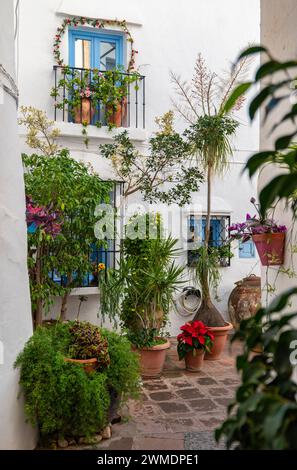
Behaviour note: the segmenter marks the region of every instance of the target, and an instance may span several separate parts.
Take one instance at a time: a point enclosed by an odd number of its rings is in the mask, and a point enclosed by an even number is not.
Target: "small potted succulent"
[[[180,329],[183,332],[177,336],[178,344],[177,349],[179,360],[185,359],[186,369],[193,372],[196,372],[200,370],[202,366],[205,352],[211,352],[212,347],[213,345],[214,337],[209,328],[202,322],[197,320],[195,321],[185,323]]]
[[[109,365],[110,361],[108,350],[108,343],[106,339],[101,336],[100,329],[96,326],[86,322],[75,321],[70,326],[69,331],[71,338],[71,343],[68,352],[69,357],[64,358],[65,361],[83,365],[84,369],[88,373],[105,368]]]
[[[285,240],[287,229],[285,225],[279,225],[272,219],[266,217],[262,217],[259,210],[259,206],[256,202],[255,198],[251,198],[250,202],[253,204],[257,212],[253,217],[247,213],[245,222],[234,224],[229,227],[230,238],[241,240],[243,243],[251,239],[252,239],[255,244],[262,265],[267,266],[282,265],[284,262]]]

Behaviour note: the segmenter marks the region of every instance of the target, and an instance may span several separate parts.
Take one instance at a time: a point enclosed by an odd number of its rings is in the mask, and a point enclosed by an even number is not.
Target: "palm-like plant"
[[[155,239],[149,238],[149,234],[143,239],[138,238],[134,239],[126,238],[123,243],[123,255],[118,268],[109,273],[107,280],[100,282],[101,294],[101,312],[115,318],[118,314],[123,327],[127,329],[134,340],[140,335],[144,338],[154,339],[166,323],[175,290],[185,281],[181,278],[185,267],[176,265],[174,260],[179,255],[179,251],[176,247],[177,241],[170,236],[162,238],[161,230]]]
[[[199,254],[201,259],[196,268],[196,276],[202,291],[202,303],[194,319],[199,319],[209,326],[224,326],[224,320],[212,302],[210,290],[213,279],[218,277],[213,273],[218,269],[217,258],[209,252],[214,250],[209,246],[210,238],[211,203],[213,180],[215,176],[220,175],[225,171],[232,153],[231,139],[239,124],[232,116],[232,112],[239,109],[244,101],[242,97],[234,103],[233,108],[226,114],[224,106],[234,88],[243,77],[250,62],[245,58],[226,76],[220,77],[208,69],[200,53],[196,62],[194,76],[191,83],[184,82],[172,72],[171,76],[179,98],[179,102],[172,101],[177,112],[191,125],[185,132],[192,147],[191,155],[197,159],[197,164],[204,169],[206,174],[207,192],[207,209],[205,235],[202,249]]]

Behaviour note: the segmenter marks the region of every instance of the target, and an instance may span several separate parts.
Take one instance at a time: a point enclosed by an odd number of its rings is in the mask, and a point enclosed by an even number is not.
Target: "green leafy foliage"
[[[147,155],[141,155],[129,137],[127,131],[115,136],[112,144],[105,144],[100,146],[101,154],[112,162],[115,171],[119,177],[126,183],[125,196],[126,197],[138,191],[141,192],[145,200],[151,203],[160,202],[168,204],[176,203],[182,206],[190,202],[191,198],[191,192],[198,191],[200,183],[203,181],[203,173],[194,165],[189,164],[189,153],[190,147],[186,140],[183,136],[174,131],[172,122],[173,116],[170,112],[163,118],[161,130],[154,135],[149,140],[149,147]],[[168,189],[164,189],[164,183],[167,183]]]
[[[239,124],[235,119],[225,114],[212,115],[214,116],[204,115],[198,117],[196,123],[191,125],[185,132],[191,146],[192,153],[197,155],[204,169],[211,167],[216,174],[220,174],[226,167],[228,163],[228,159],[232,154],[232,150],[229,138],[234,135]]]
[[[195,275],[199,285],[206,296],[209,295],[209,290],[212,290],[215,294],[216,300],[218,297],[217,291],[221,279],[220,270],[219,272],[221,257],[221,253],[218,248],[214,247],[210,247],[206,248],[202,246],[196,251],[198,255],[197,261],[195,267]],[[230,246],[226,247],[226,252],[222,251],[223,254],[230,254]]]
[[[160,329],[153,328],[151,329],[146,329],[135,331],[128,331],[127,336],[129,340],[137,349],[148,348],[161,344],[163,344],[167,341],[164,337],[159,337],[160,333]]]
[[[32,302],[35,319],[37,314],[38,318],[37,324],[41,321],[41,306],[49,307],[52,296],[65,296],[61,310],[61,317],[65,318],[66,313],[67,297],[71,289],[80,285],[86,273],[91,272],[95,269],[89,261],[89,252],[91,245],[98,248],[103,245],[104,241],[95,239],[94,226],[97,220],[94,214],[97,205],[110,200],[110,183],[102,181],[96,173],[88,166],[71,158],[66,149],[54,156],[23,155],[23,160],[26,171],[24,175],[26,194],[31,197],[34,203],[50,208],[54,211],[59,213],[63,222],[61,232],[55,237],[51,237],[40,228],[34,233],[28,233],[28,261]],[[57,269],[64,280],[62,287],[55,283],[48,274]]]
[[[114,317],[119,316],[123,327],[128,330],[132,338],[140,344],[151,343],[165,325],[168,317],[173,295],[178,286],[183,283],[182,276],[185,267],[175,265],[174,258],[178,256],[179,251],[176,247],[177,241],[171,237],[165,238],[161,237],[161,223],[159,215],[149,216],[145,214],[132,219],[125,229],[131,234],[123,241],[123,256],[117,269],[111,272],[100,286],[103,302],[101,306],[102,313]],[[144,237],[139,237],[136,232],[140,225],[144,227]],[[155,231],[156,237],[152,238],[152,230]]]
[[[223,424],[216,432],[216,439],[225,436],[228,447],[246,450],[278,450],[297,450],[296,434],[297,430],[297,405],[296,400],[297,386],[293,378],[294,366],[292,360],[296,357],[293,353],[297,343],[297,330],[292,328],[292,321],[297,317],[297,312],[287,314],[283,312],[293,295],[297,295],[297,289],[293,288],[281,295],[266,309],[262,309],[257,312],[256,316],[241,322],[239,331],[234,335],[232,341],[239,340],[244,342],[243,352],[237,359],[237,368],[241,374],[242,382],[236,393],[236,399],[229,407],[227,420]],[[260,347],[263,351],[257,355],[253,354],[254,347]]]
[[[282,168],[283,172],[272,179],[269,184],[262,189],[259,196],[261,213],[264,215],[270,207],[278,201],[284,199],[288,201],[295,200],[297,185],[297,147],[292,143],[297,133],[296,125],[297,107],[293,99],[290,105],[289,97],[296,93],[296,82],[292,73],[297,66],[297,60],[290,60],[282,62],[273,58],[267,49],[261,46],[255,46],[244,51],[239,58],[261,52],[267,54],[268,58],[256,71],[254,79],[250,84],[249,88],[257,85],[259,81],[265,78],[265,82],[260,91],[258,91],[250,104],[249,113],[252,121],[255,117],[257,112],[262,108],[265,123],[269,115],[274,123],[271,127],[271,133],[275,132],[284,123],[290,125],[292,130],[288,134],[279,136],[275,141],[273,149],[258,153],[252,156],[247,163],[246,168],[252,176],[266,164],[277,164]],[[225,106],[226,110],[230,104],[245,92],[243,83],[234,90]],[[285,99],[288,105],[280,111],[279,106]]]
[[[112,70],[101,72],[97,69],[79,71],[64,65],[62,72],[62,77],[58,82],[57,86],[52,89],[51,95],[55,100],[55,106],[59,109],[67,108],[73,117],[77,109],[80,110],[82,97],[90,100],[90,107],[97,109],[105,105],[105,115],[107,124],[111,130],[114,126],[110,119],[117,107],[127,96],[130,85],[134,84],[134,88],[138,89],[137,81],[141,80],[138,72],[126,73],[123,67],[118,67]],[[86,128],[87,123],[82,123]],[[101,126],[100,121],[96,125]]]
[[[108,341],[110,361],[111,365],[106,371],[108,382],[113,389],[121,396],[123,402],[126,398],[138,398],[140,389],[139,362],[137,355],[131,350],[131,343],[125,336],[121,336],[115,333],[105,329],[101,329],[101,335]]]
[[[121,320],[125,328],[134,333],[144,330],[155,330],[157,333],[166,323],[172,301],[172,297],[177,287],[182,283],[181,278],[184,268],[175,264],[174,259],[179,253],[176,248],[177,240],[160,236],[154,239],[149,238],[148,232],[145,239],[135,239],[125,238],[123,246],[123,251],[124,257],[121,263],[121,268],[125,278],[125,287],[123,299],[121,306]]]
[[[90,435],[103,428],[107,421],[107,415],[110,403],[106,375],[97,373],[87,375],[81,366],[65,362],[63,357],[67,356],[70,337],[66,325],[56,325],[55,327],[45,328],[39,327],[26,345],[23,351],[18,357],[15,365],[20,368],[20,383],[24,391],[25,399],[25,412],[32,425],[37,425],[42,436],[55,433],[61,435]]]
[[[294,288],[282,294],[265,309],[260,309],[253,318],[241,322],[239,331],[232,340],[241,339],[244,343],[243,354],[237,358],[237,369],[241,372],[242,382],[236,393],[236,399],[229,407],[227,419],[216,432],[217,440],[224,435],[228,447],[242,449],[297,450],[297,404],[296,400],[297,386],[293,376],[296,357],[297,331],[293,326],[297,313],[287,313],[283,311],[290,303],[292,296],[297,295],[297,289]],[[273,123],[271,127],[272,133],[286,122],[292,129],[290,134],[278,136],[273,149],[254,154],[247,163],[246,167],[251,177],[266,164],[276,165],[285,171],[273,178],[260,192],[260,215],[264,217],[268,210],[278,201],[282,199],[291,204],[294,218],[296,209],[297,171],[297,149],[292,140],[297,132],[295,122],[297,111],[296,104],[289,105],[289,96],[296,87],[296,80],[292,80],[289,71],[297,66],[297,61],[278,62],[262,45],[244,51],[240,57],[262,52],[268,54],[268,61],[261,65],[256,73],[253,83],[255,85],[265,77],[265,82],[251,103],[250,116],[252,120],[260,108],[264,109],[264,123],[269,115]],[[279,104],[287,100],[285,112],[279,110]],[[258,355],[252,354],[253,349],[260,346],[262,352]]]
[[[137,396],[139,385],[138,363],[137,357],[131,350],[131,345],[128,340],[116,334],[97,329],[107,345],[110,358],[110,365],[103,370],[87,374],[81,365],[65,362],[64,358],[69,357],[72,345],[76,340],[71,331],[75,324],[70,322],[47,327],[38,327],[16,360],[15,367],[20,368],[20,384],[24,392],[25,400],[25,413],[30,422],[38,427],[42,437],[54,434],[60,436],[89,436],[99,431],[107,424],[110,404],[110,390],[115,389],[120,397]]]

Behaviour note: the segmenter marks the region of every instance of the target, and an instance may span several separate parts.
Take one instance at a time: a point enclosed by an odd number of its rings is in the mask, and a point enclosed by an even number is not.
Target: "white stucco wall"
[[[261,42],[264,46],[268,47],[272,54],[277,60],[286,61],[296,57],[297,51],[296,35],[297,5],[296,1],[292,0],[261,0]],[[278,223],[286,225],[288,229],[285,256],[285,262],[282,268],[297,271],[297,254],[294,253],[297,240],[297,235],[296,224],[293,223],[291,210],[286,210],[283,203],[277,205],[274,216]],[[260,145],[262,150],[274,148],[274,142],[281,135],[289,134],[296,126],[287,121],[272,134],[269,132],[273,124],[291,108],[292,104],[291,100],[284,100],[278,107],[276,112],[271,114],[265,125],[261,126],[260,139]],[[275,289],[271,295],[267,295],[263,291],[263,301],[268,302],[276,295],[281,293],[291,287],[296,287],[296,276],[291,277],[284,273],[279,271],[278,267],[263,268],[262,273],[263,285],[268,279],[268,283]],[[269,165],[260,172],[259,179],[259,190],[282,170],[274,165]],[[295,310],[297,306],[297,299],[293,297],[290,309]],[[292,76],[296,75],[295,69]]]
[[[31,426],[25,423],[23,399],[19,397],[18,372],[12,368],[17,355],[22,349],[25,342],[32,333],[31,309],[28,282],[24,187],[17,124],[16,102],[10,95],[3,91],[1,82],[9,85],[0,72],[0,220],[0,350],[0,449],[33,449],[35,445],[35,433]],[[1,0],[0,5],[0,63],[14,77],[13,5],[13,0]]]
[[[201,52],[212,69],[219,73],[229,68],[231,62],[237,57],[239,50],[251,42],[259,42],[260,34],[260,17],[259,0],[240,2],[236,0],[190,0],[183,6],[179,0],[168,0],[145,2],[134,0],[123,2],[119,0],[106,4],[93,0],[78,1],[62,0],[44,0],[40,2],[33,0],[21,0],[20,21],[20,48],[19,52],[20,98],[21,104],[34,106],[46,111],[53,118],[53,101],[49,95],[53,82],[53,66],[52,43],[56,30],[65,16],[73,14],[108,19],[125,19],[135,40],[135,47],[139,52],[137,56],[137,64],[146,78],[146,133],[140,130],[131,129],[131,133],[140,148],[145,149],[145,139],[155,129],[154,118],[172,108],[171,99],[173,91],[169,75],[170,69],[187,79],[191,79],[197,54]],[[229,207],[232,221],[241,221],[249,209],[249,199],[256,194],[256,184],[250,182],[246,175],[241,176],[243,165],[251,153],[258,150],[259,141],[258,122],[250,126],[246,106],[237,114],[241,125],[234,143],[235,153],[228,172],[221,178],[216,180],[214,188],[214,197],[218,201],[223,201],[223,207]],[[98,145],[111,137],[104,129],[89,130],[90,142],[88,151],[83,146],[80,125],[67,124],[62,126],[63,134],[61,144],[70,148],[73,156],[92,162],[99,174],[106,177],[109,173],[98,153]],[[236,281],[252,272],[259,274],[259,265],[255,259],[247,260],[238,258],[238,249],[235,249],[235,255],[231,262],[231,267],[222,269],[222,281],[219,294],[222,300],[218,305],[227,319],[227,299]],[[98,296],[92,294],[82,308],[81,318],[89,318],[96,321],[99,301]],[[172,314],[171,334],[175,334],[183,320]],[[193,203],[200,204],[205,195],[205,188],[201,188],[200,193],[193,196]],[[75,316],[78,304],[78,297],[73,295],[70,306]],[[65,35],[62,48],[67,61],[67,35]],[[176,125],[179,130],[184,129],[184,123],[178,119]],[[213,211],[218,213],[218,207],[214,203]],[[32,12],[34,12],[34,27],[32,27]]]

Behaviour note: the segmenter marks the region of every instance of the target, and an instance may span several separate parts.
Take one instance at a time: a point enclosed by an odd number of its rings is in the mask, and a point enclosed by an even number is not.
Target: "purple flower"
[[[59,234],[61,230],[62,222],[63,221],[59,220],[60,214],[56,211],[54,211],[49,207],[38,206],[34,204],[31,198],[28,195],[26,198],[26,217],[28,229],[28,233],[35,233],[38,228],[42,229],[46,233],[52,235],[53,237]]]
[[[282,233],[287,231],[287,227],[284,225],[279,225],[278,228],[278,232]]]

